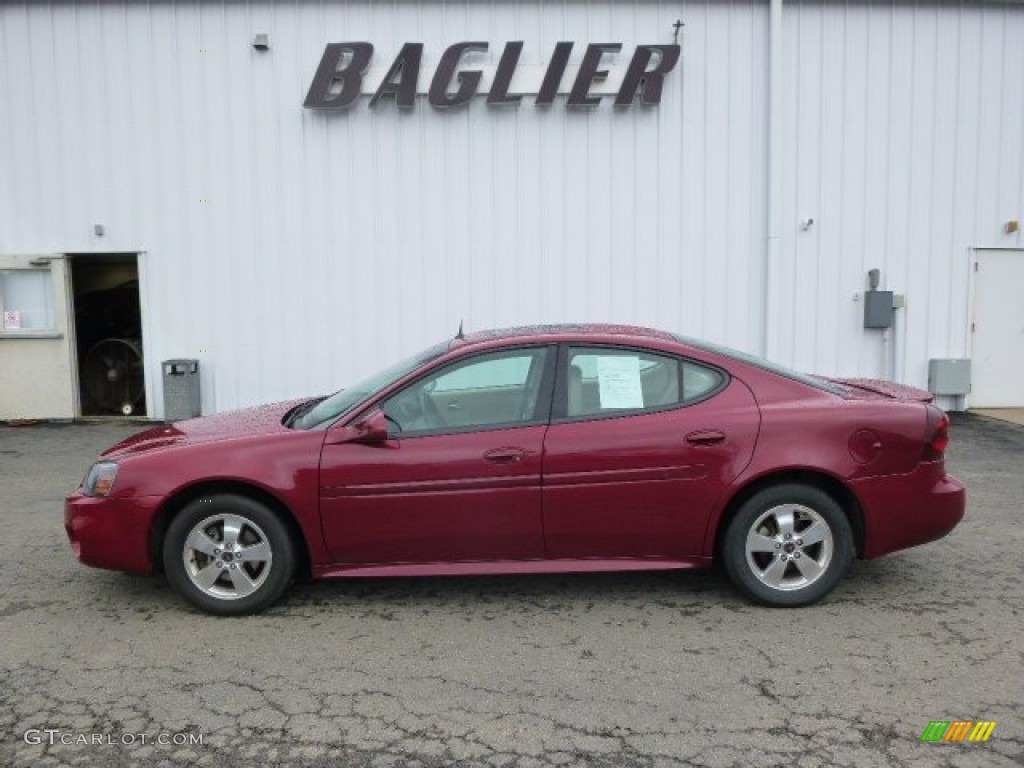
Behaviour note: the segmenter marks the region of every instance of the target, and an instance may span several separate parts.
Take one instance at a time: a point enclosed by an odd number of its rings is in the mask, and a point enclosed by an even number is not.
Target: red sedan
[[[696,568],[719,560],[744,594],[771,606],[811,604],[831,591],[855,557],[870,558],[937,539],[951,531],[965,513],[965,488],[944,470],[949,421],[927,392],[880,381],[823,379],[800,374],[747,355],[671,334],[632,326],[565,325],[494,331],[456,337],[330,397],[260,407],[153,428],[108,449],[66,503],[66,529],[78,559],[93,566],[143,574],[162,569],[175,589],[192,604],[216,614],[244,614],[273,604],[295,576],[334,577],[606,571]]]

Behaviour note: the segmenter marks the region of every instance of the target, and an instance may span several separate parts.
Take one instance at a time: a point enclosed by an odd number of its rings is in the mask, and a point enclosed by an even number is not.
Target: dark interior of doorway
[[[74,254],[69,257],[71,265],[71,289],[73,300],[80,410],[81,416],[113,416],[138,417],[147,415],[143,370],[143,348],[137,254]]]

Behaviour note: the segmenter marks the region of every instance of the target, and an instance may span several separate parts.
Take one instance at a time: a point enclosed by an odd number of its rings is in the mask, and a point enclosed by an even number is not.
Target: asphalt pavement
[[[64,533],[62,503],[99,451],[141,427],[97,423],[0,429],[0,765],[146,766],[576,766],[1020,766],[1024,752],[1024,428],[979,417],[957,417],[947,464],[969,486],[967,518],[949,537],[926,546],[857,565],[825,603],[801,610],[772,610],[749,604],[716,572],[335,581],[296,585],[269,613],[226,620],[200,614],[177,599],[161,577],[141,578],[86,568],[73,559]],[[929,721],[997,721],[988,741],[981,743],[920,742]]]

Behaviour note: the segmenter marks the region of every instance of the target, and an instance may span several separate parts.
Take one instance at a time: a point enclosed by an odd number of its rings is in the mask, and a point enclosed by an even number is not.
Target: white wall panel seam
[[[927,173],[928,181],[928,206],[924,241],[926,246],[925,257],[931,259],[939,252],[935,242],[935,214],[937,202],[936,171],[940,159],[937,154],[938,137],[937,133],[938,119],[938,77],[933,75],[930,91],[931,95],[931,113],[929,123],[929,160]],[[934,302],[936,279],[952,282],[949,278],[949,271],[939,270],[927,270],[927,292],[930,304]],[[932,74],[937,75],[939,68],[939,46],[941,20],[936,12],[934,36],[932,42],[933,53],[932,60]],[[945,250],[946,255],[944,259],[948,263],[953,255],[948,246]],[[945,310],[947,314],[952,313],[953,303],[948,303]],[[904,286],[909,280],[909,270],[904,271]],[[928,323],[930,336],[933,332],[931,323]],[[945,336],[951,336],[951,329],[947,329]],[[952,317],[946,323],[951,323]],[[929,348],[933,347],[929,341]]]
[[[958,9],[957,40],[955,55],[955,76],[953,80],[954,87],[949,89],[955,104],[952,110],[954,123],[953,134],[953,150],[950,197],[954,208],[957,204],[960,179],[960,144],[959,137],[961,120],[960,99],[960,85],[963,39],[963,5]],[[955,216],[950,216],[949,223],[949,238],[953,248],[954,258],[957,252],[956,245],[957,224]],[[949,282],[948,295],[948,302],[951,307],[954,302],[954,293],[956,282],[952,278]],[[906,362],[905,358],[899,362],[903,369],[903,375],[906,376]],[[967,262],[967,253],[962,255]],[[963,354],[969,353],[966,346]],[[968,273],[966,283],[970,284]]]

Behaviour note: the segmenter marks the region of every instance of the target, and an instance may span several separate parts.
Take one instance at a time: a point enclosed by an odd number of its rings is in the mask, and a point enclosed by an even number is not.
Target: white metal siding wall
[[[1020,234],[1004,234],[1004,222],[1024,217],[1024,101],[1020,93],[1024,70],[1024,7],[1015,5],[900,3],[890,5],[796,4],[786,7],[784,19],[785,92],[784,261],[777,266],[783,291],[771,301],[774,356],[807,370],[890,377],[925,387],[928,358],[967,356],[970,247],[1024,245]],[[907,296],[907,308],[897,312],[897,337],[861,329],[863,307],[851,297],[866,287],[866,271],[881,268],[884,286]],[[887,345],[896,341],[902,350],[894,371]],[[808,217],[816,223],[805,232],[799,223]]]
[[[394,3],[7,5],[0,9],[0,158],[0,252],[144,251],[147,366],[169,357],[198,356],[203,362],[205,411],[337,388],[388,361],[453,333],[461,318],[471,328],[542,321],[607,320],[652,324],[759,351],[766,244],[767,5],[763,3]],[[825,373],[884,374],[879,336],[864,333],[852,296],[868,267],[882,267],[889,285],[908,295],[905,380],[921,386],[928,356],[960,356],[965,350],[968,245],[1009,243],[998,224],[1021,213],[1024,118],[1014,85],[1022,68],[1024,16],[1018,6],[805,5],[785,8],[786,105],[784,257],[770,302],[769,352],[778,360]],[[595,42],[670,43],[673,21],[681,15],[683,55],[658,107],[571,113],[562,107],[496,110],[476,101],[468,109],[444,114],[424,105],[402,114],[390,103],[337,115],[311,114],[300,105],[326,42],[366,39],[386,58],[407,41],[422,41],[435,57],[452,41],[490,40],[495,58],[506,40],[525,40],[524,63],[543,63],[557,41]],[[254,32],[270,32],[270,52],[251,49]],[[805,234],[796,225],[803,216],[817,221]],[[106,237],[92,236],[93,223],[105,224]]]

